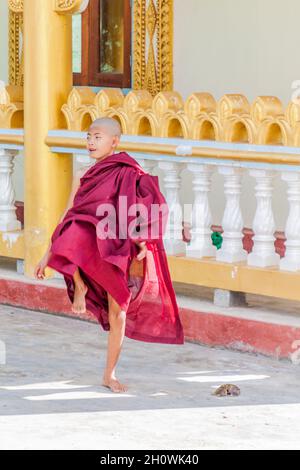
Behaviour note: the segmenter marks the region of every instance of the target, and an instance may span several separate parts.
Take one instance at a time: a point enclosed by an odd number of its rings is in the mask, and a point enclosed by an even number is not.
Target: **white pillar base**
[[[243,252],[236,252],[232,253],[218,250],[216,256],[216,260],[222,262],[231,263],[245,262],[247,259],[248,254],[244,249]]]
[[[284,258],[280,260],[280,265],[279,263],[280,270],[284,270],[288,271],[295,272],[300,270],[300,259],[297,263],[295,260],[289,260]]]
[[[247,263],[249,266],[258,267],[262,267],[262,268],[274,266],[278,266],[280,259],[280,255],[275,253],[273,254],[266,254],[265,256],[260,252],[259,254],[253,253],[248,254]]]
[[[179,240],[170,239],[166,239],[165,241],[164,239],[164,246],[167,254],[170,255],[177,255],[181,254],[185,255],[186,251],[186,243]]]
[[[11,220],[6,223],[2,221],[0,223],[0,232],[21,231],[21,222],[16,219],[17,220]],[[12,218],[13,216],[13,211],[12,213]]]
[[[196,258],[211,257],[215,257],[217,252],[217,249],[215,245],[213,245],[211,240],[210,235],[209,235],[206,242],[206,240],[202,238],[197,239],[197,236],[194,241],[192,240],[189,245],[186,246],[186,256],[189,257]]]

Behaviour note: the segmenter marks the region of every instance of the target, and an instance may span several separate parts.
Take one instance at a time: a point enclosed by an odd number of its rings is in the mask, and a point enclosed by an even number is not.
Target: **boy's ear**
[[[113,146],[116,147],[118,146],[120,142],[120,139],[117,135],[116,137],[115,135],[114,140]]]

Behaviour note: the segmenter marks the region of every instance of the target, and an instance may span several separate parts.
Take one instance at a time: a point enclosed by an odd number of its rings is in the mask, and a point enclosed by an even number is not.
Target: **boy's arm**
[[[66,208],[58,223],[58,224],[61,223],[69,209],[72,207],[74,198],[80,185],[80,179],[87,170],[86,169],[81,169],[76,172],[73,178],[72,185],[69,197],[67,203]]]

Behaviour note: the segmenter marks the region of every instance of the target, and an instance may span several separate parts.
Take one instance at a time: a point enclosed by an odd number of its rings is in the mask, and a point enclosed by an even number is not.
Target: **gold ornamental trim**
[[[8,0],[8,4],[9,10],[15,13],[22,13],[23,11],[23,1],[25,0]]]
[[[21,42],[23,34],[23,15],[12,10],[9,10],[9,45],[8,49],[9,70],[9,85],[23,86],[24,82],[24,76],[23,72],[24,60],[23,48],[21,48]]]
[[[66,14],[71,14],[82,13],[87,7],[89,3],[89,0],[54,0],[54,9],[57,13]]]
[[[134,68],[133,72],[134,80],[134,89],[142,89],[147,90],[154,96],[161,91],[165,91],[172,90],[173,86],[173,0],[135,0],[134,5],[134,49],[133,53],[134,61]]]

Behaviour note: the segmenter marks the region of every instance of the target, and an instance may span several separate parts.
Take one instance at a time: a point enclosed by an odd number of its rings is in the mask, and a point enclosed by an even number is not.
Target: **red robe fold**
[[[158,177],[146,173],[134,158],[123,152],[108,156],[103,160],[95,163],[80,179],[80,186],[74,198],[73,205],[68,211],[53,233],[51,239],[52,243],[51,254],[48,265],[63,275],[66,283],[69,299],[73,303],[74,293],[74,284],[73,275],[78,265],[81,276],[88,287],[86,298],[86,307],[97,319],[105,331],[109,331],[107,291],[126,312],[125,335],[130,338],[147,342],[184,344],[183,330],[179,315],[177,302],[169,271],[163,240],[168,214],[168,207],[165,199],[159,188]],[[116,238],[99,236],[99,225],[108,220],[107,213],[99,210],[99,205],[110,203],[115,209],[115,215],[112,219],[116,225]],[[133,239],[138,237],[139,241],[147,241],[147,256],[139,262],[135,258],[135,263],[142,268],[139,276],[130,270],[131,264],[139,251]],[[127,218],[123,216],[133,204],[141,204],[148,212],[147,219],[144,212],[134,213],[130,212]],[[151,214],[152,204],[162,204],[165,210]],[[138,221],[136,234],[129,233],[128,227],[134,220]],[[127,207],[123,208],[125,199]]]

